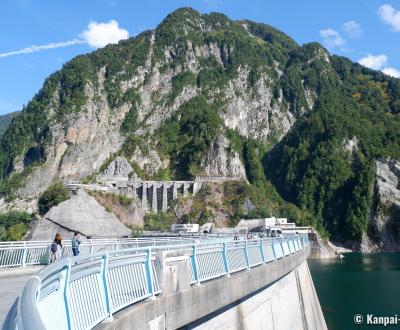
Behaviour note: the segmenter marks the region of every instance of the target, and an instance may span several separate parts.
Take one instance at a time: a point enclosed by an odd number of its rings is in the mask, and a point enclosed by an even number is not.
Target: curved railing
[[[0,267],[9,267],[47,264],[49,258],[51,241],[11,241],[9,242],[0,242]],[[98,252],[103,252],[117,250],[150,246],[157,246],[172,245],[192,243],[196,240],[196,237],[151,237],[147,238],[105,239],[94,239],[84,240],[80,246],[80,254],[88,254]],[[73,256],[70,239],[63,242],[63,258],[70,258]],[[215,239],[210,234],[208,239]]]
[[[29,330],[50,329],[90,329],[106,319],[111,319],[113,314],[125,307],[150,297],[158,295],[162,290],[157,274],[155,262],[157,252],[165,250],[186,250],[189,256],[188,261],[191,272],[191,284],[199,283],[247,269],[285,257],[304,249],[309,244],[308,236],[297,236],[277,239],[265,239],[241,241],[212,242],[193,244],[169,245],[113,251],[82,256],[66,259],[44,268],[29,280],[25,286],[17,304],[10,311],[2,329],[25,329]]]

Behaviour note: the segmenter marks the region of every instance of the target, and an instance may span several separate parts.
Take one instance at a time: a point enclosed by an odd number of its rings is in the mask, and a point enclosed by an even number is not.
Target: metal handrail
[[[92,328],[118,311],[141,300],[157,295],[162,292],[155,267],[155,258],[158,251],[183,249],[189,252],[188,262],[192,273],[191,285],[223,276],[229,276],[233,273],[241,270],[277,260],[280,256],[284,257],[296,253],[309,245],[308,236],[297,236],[271,239],[271,238],[240,241],[227,241],[205,242],[124,249],[90,254],[63,260],[44,268],[27,282],[16,306],[9,313],[8,322],[2,329],[57,329],[61,328],[82,330]],[[278,248],[281,254],[277,253]]]
[[[34,265],[47,264],[49,259],[51,241],[17,241],[13,242],[0,242],[0,268],[4,267]],[[173,238],[163,237],[161,238],[155,237],[153,238],[138,238],[116,239],[92,239],[83,241],[80,246],[82,254],[92,253],[98,251],[117,250],[123,248],[131,247],[165,245],[171,245],[187,243],[193,243],[198,237],[187,237]],[[62,240],[63,248],[63,258],[67,258],[72,257],[71,240]],[[209,237],[210,241],[216,237]]]

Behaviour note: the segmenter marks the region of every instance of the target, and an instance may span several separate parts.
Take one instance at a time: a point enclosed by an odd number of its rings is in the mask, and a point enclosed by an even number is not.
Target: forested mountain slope
[[[381,229],[374,221],[381,202],[376,192],[376,164],[377,160],[400,159],[400,81],[378,72],[367,69],[344,58],[332,56],[318,43],[299,45],[286,35],[270,26],[249,21],[232,21],[221,13],[202,15],[188,7],[172,12],[154,31],[146,31],[135,37],[73,59],[46,80],[42,88],[7,130],[0,141],[0,192],[7,200],[8,209],[24,200],[35,198],[54,181],[90,180],[118,155],[124,156],[141,179],[182,179],[202,175],[245,175],[250,184],[246,189],[235,190],[242,201],[249,197],[256,207],[252,215],[284,215],[301,223],[313,224],[324,234],[329,233],[333,239],[353,245],[369,238],[379,243]],[[396,232],[400,221],[391,210],[384,220],[390,224],[391,239],[398,239]],[[230,216],[236,218],[247,215],[239,203]],[[215,152],[224,153],[210,161]]]
[[[19,112],[17,111],[15,112],[9,113],[4,115],[0,115],[0,137],[3,135],[6,130],[10,125],[13,118],[19,114]]]

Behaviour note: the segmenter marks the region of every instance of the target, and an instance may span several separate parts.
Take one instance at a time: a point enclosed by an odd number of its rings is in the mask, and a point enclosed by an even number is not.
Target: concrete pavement
[[[6,316],[8,312],[15,300],[20,294],[25,284],[30,277],[35,273],[43,267],[41,266],[32,266],[28,267],[12,267],[0,269],[0,325],[1,327]]]

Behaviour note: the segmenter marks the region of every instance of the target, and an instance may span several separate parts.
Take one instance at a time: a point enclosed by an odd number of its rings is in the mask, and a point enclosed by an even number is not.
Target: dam
[[[80,188],[95,191],[102,191],[125,196],[137,200],[144,211],[152,212],[167,211],[169,205],[179,197],[188,197],[190,194],[194,196],[200,191],[204,183],[218,183],[230,181],[239,181],[243,178],[226,176],[197,176],[194,180],[174,181],[147,181],[139,179],[132,180],[125,176],[108,175],[99,177],[101,184],[91,184],[71,183],[65,184],[68,190],[75,192]]]
[[[191,242],[184,239],[181,243],[150,245],[125,249],[102,251],[66,259],[45,267],[28,280],[18,299],[8,313],[2,329],[133,329],[217,329],[326,329],[326,325],[308,268],[306,259],[311,251],[307,234],[274,239],[268,238],[238,241],[227,236],[204,239],[196,238]]]
[[[112,186],[89,184],[67,184],[67,188],[71,191],[77,191],[80,187],[88,190],[103,191],[125,196],[139,201],[141,207],[146,211],[159,212],[159,211],[166,212],[169,204],[180,196],[186,197],[190,194],[194,195],[202,188],[202,182],[194,181],[139,181],[131,182],[122,180],[120,181],[114,181]]]

